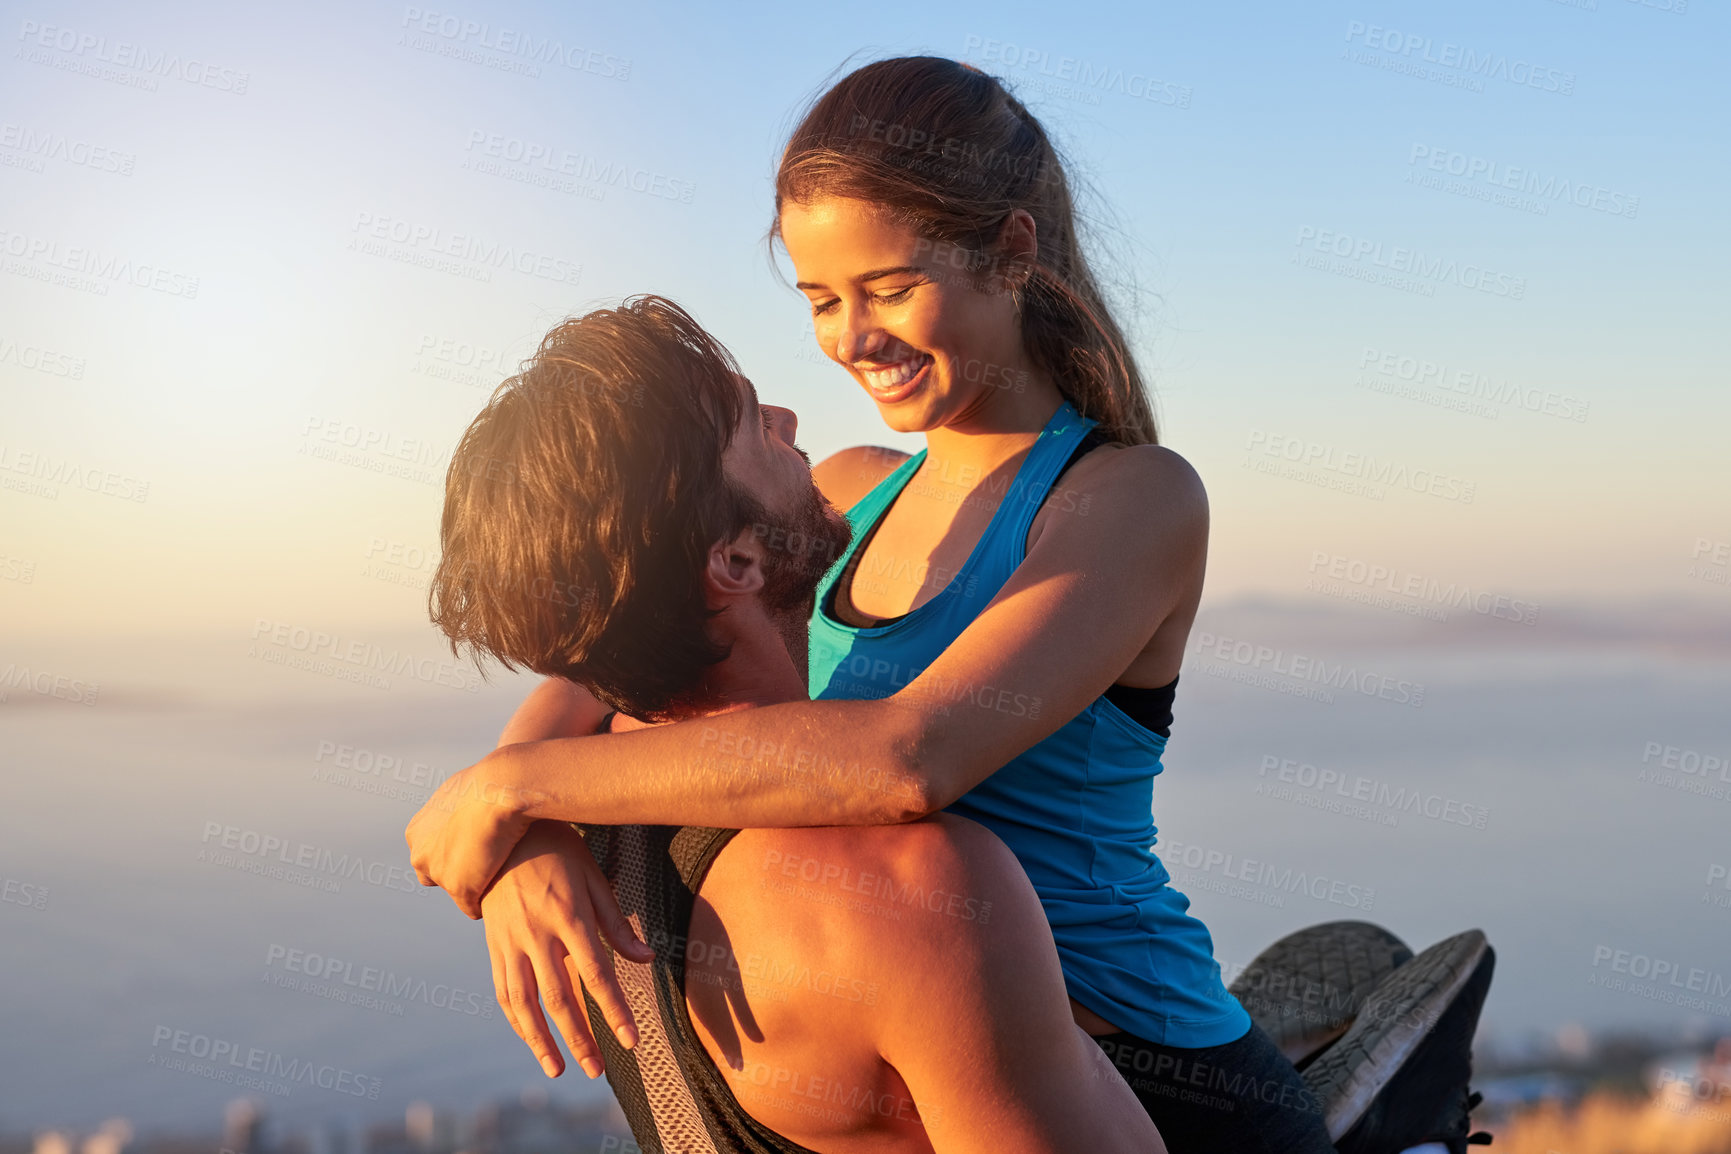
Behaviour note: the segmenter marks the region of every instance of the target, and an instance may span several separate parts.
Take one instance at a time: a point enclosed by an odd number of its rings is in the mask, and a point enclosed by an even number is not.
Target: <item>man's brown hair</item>
[[[646,720],[668,720],[670,707],[698,687],[705,669],[728,654],[704,632],[707,609],[701,579],[710,547],[763,518],[763,508],[726,477],[721,461],[744,410],[733,358],[680,307],[664,298],[645,294],[557,325],[518,374],[503,383],[468,429],[450,459],[441,531],[443,553],[428,595],[430,614],[456,650],[465,645],[502,663],[576,681],[615,709]]]

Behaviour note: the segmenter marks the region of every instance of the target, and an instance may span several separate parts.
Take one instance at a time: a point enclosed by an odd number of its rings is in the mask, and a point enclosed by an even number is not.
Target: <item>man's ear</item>
[[[763,589],[765,579],[762,565],[763,546],[754,528],[747,526],[733,540],[717,542],[709,552],[704,573],[705,592],[711,598],[732,598],[753,596]]]

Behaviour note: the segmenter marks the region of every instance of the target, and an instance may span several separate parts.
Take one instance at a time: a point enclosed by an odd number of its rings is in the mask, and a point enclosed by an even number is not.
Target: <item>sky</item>
[[[54,896],[2,956],[34,979],[92,993],[7,1008],[38,1062],[0,1051],[20,1096],[0,1100],[0,1126],[84,1115],[57,1087],[97,1069],[134,1117],[205,1115],[222,1090],[144,1068],[154,1009],[113,1024],[129,991],[147,990],[174,1020],[320,1050],[387,1073],[389,1101],[516,1084],[475,1070],[516,1051],[509,1035],[430,1074],[414,1056],[470,1043],[456,1018],[373,1036],[247,986],[271,945],[332,933],[351,954],[411,965],[455,926],[449,910],[420,907],[389,946],[371,939],[390,895],[289,900],[268,881],[195,865],[211,820],[397,855],[413,789],[369,798],[322,780],[324,745],[377,749],[448,772],[480,755],[526,685],[453,663],[425,618],[447,454],[486,398],[558,320],[647,291],[677,299],[735,353],[765,400],[795,408],[812,459],[861,442],[916,449],[814,345],[807,306],[766,244],[777,152],[806,104],[852,66],[899,53],[943,54],[1001,76],[1049,128],[1080,184],[1091,250],[1151,383],[1163,441],[1198,468],[1212,504],[1208,584],[1156,811],[1166,838],[1384,888],[1378,915],[1428,941],[1474,923],[1508,944],[1490,1007],[1508,1032],[1690,1018],[1686,1011],[1588,987],[1600,947],[1731,971],[1720,800],[1693,792],[1731,750],[1723,703],[1731,678],[1731,399],[1723,347],[1728,241],[1724,9],[1686,0],[1022,5],[970,2],[842,9],[754,5],[0,4],[0,683],[0,766],[11,801],[0,874]],[[1298,698],[1234,655],[1243,642],[1320,653],[1431,686],[1423,710]],[[1486,832],[1322,813],[1284,761],[1447,794],[1492,816]],[[1229,964],[1294,926],[1347,911],[1227,896],[1205,853],[1187,878]],[[382,687],[288,665],[283,629],[411,652],[422,663]],[[111,841],[79,858],[50,834],[82,819]],[[72,1020],[103,1041],[100,1062],[57,1038]],[[487,981],[471,943],[465,981]]]
[[[151,14],[120,5],[9,6],[4,104],[4,319],[0,321],[0,551],[33,581],[0,581],[6,625],[34,633],[226,634],[286,613],[338,624],[419,624],[419,610],[359,574],[381,551],[435,548],[442,461],[487,394],[561,317],[649,290],[678,299],[735,351],[765,396],[795,408],[813,459],[860,440],[915,444],[876,425],[868,400],[815,346],[803,303],[765,259],[774,158],[799,109],[848,64],[906,51],[945,54],[1003,74],[1046,121],[1089,189],[1097,252],[1152,380],[1164,441],[1196,464],[1213,497],[1210,597],[1296,594],[1317,551],[1554,597],[1685,596],[1713,593],[1687,570],[1727,539],[1724,371],[1712,333],[1723,306],[1725,150],[1711,146],[1725,83],[1710,64],[1723,13],[1604,0],[1592,8],[1535,0],[1514,5],[1161,5],[1090,9],[878,5],[865,25],[768,5],[724,12],[660,5],[455,10],[345,4],[256,11],[179,5]],[[528,273],[481,258],[434,264],[437,248],[510,254]],[[485,45],[529,44],[550,64]]]

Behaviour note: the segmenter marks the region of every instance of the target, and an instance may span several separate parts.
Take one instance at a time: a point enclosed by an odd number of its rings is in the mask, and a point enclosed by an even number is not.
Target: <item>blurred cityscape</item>
[[[526,1090],[518,1099],[492,1103],[465,1117],[439,1110],[427,1102],[412,1102],[400,1123],[375,1124],[358,1130],[328,1124],[301,1130],[277,1126],[261,1103],[244,1097],[230,1101],[219,1124],[204,1133],[138,1134],[125,1118],[108,1119],[93,1133],[82,1135],[59,1130],[43,1130],[31,1135],[0,1135],[0,1154],[641,1154],[617,1105],[611,1099],[585,1109],[553,1103],[543,1090]]]
[[[1631,1033],[1594,1034],[1570,1026],[1550,1037],[1512,1044],[1481,1036],[1475,1050],[1475,1085],[1485,1099],[1474,1115],[1475,1128],[1490,1131],[1499,1154],[1731,1154],[1731,1033],[1660,1036]],[[580,1108],[559,1105],[537,1088],[515,1100],[494,1102],[464,1118],[419,1101],[409,1105],[400,1123],[377,1124],[354,1131],[330,1124],[301,1130],[277,1126],[260,1103],[246,1098],[231,1100],[220,1122],[204,1133],[139,1134],[125,1118],[111,1118],[90,1134],[55,1130],[0,1136],[0,1154],[641,1154],[615,1101]]]
[[[1731,1154],[1731,1033],[1702,1032],[1681,1037],[1623,1033],[1592,1034],[1579,1027],[1568,1027],[1541,1042],[1518,1045],[1487,1044],[1483,1038],[1475,1045],[1475,1087],[1485,1098],[1473,1117],[1475,1128],[1490,1131],[1498,1154]]]

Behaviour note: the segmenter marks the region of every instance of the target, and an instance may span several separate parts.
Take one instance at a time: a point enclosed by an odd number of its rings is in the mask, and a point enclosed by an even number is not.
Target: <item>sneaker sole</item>
[[[1394,1090],[1392,1083],[1454,1009],[1454,1018],[1469,1017],[1475,1026],[1495,956],[1481,931],[1470,930],[1435,944],[1389,975],[1365,1002],[1351,1028],[1302,1073],[1305,1082],[1323,1103],[1330,1139],[1338,1143],[1362,1120],[1385,1089]],[[1462,1087],[1470,1070],[1470,1058],[1458,1077]],[[1437,1096],[1439,1105],[1450,1088],[1444,1086]],[[1424,1104],[1410,1104],[1417,1113],[1425,1112]],[[1453,1072],[1437,1081],[1453,1081]],[[1470,1029],[1464,1041],[1470,1046]]]
[[[1264,949],[1230,985],[1229,990],[1286,1057],[1300,1069],[1348,1030],[1367,998],[1388,975],[1414,958],[1413,952],[1401,939],[1379,926],[1363,921],[1339,921],[1307,927],[1286,936]]]

